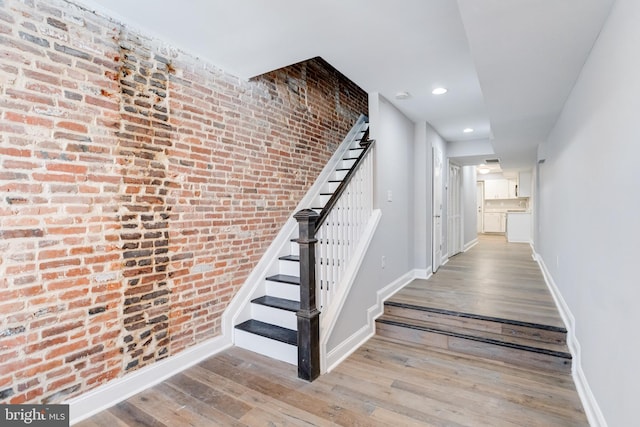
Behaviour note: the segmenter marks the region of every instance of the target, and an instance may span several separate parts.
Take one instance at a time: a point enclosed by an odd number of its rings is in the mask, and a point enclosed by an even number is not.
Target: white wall
[[[640,91],[640,2],[636,0],[617,0],[612,11],[544,148],[546,160],[538,169],[537,210],[539,214],[537,249],[575,320],[575,333],[580,347],[581,369],[608,425],[613,426],[638,425],[638,404],[640,396],[640,344],[638,329],[640,322],[640,281],[637,267],[640,237]]]
[[[461,168],[462,178],[462,200],[463,222],[463,242],[465,246],[477,239],[477,186],[476,182],[477,178],[475,166],[465,166]]]
[[[478,163],[483,163],[485,159],[494,157],[495,153],[492,145],[490,139],[479,139],[481,140],[458,141],[452,141],[447,143],[449,156],[453,158],[478,158]]]
[[[399,111],[378,94],[369,94],[370,135],[376,140],[375,151],[375,206],[383,211],[381,219],[357,278],[355,281],[331,336],[328,341],[327,351],[330,352],[369,323],[367,310],[377,305],[376,297],[378,291],[412,270],[414,265],[414,237],[413,233],[414,217],[414,160],[415,128],[413,123]],[[385,267],[382,269],[382,257],[385,257]],[[392,201],[387,201],[390,190]]]
[[[414,234],[413,238],[414,244],[414,257],[413,262],[414,268],[424,271],[424,272],[431,271],[431,241],[432,229],[430,220],[432,209],[431,199],[432,185],[432,159],[431,142],[428,137],[434,133],[426,123],[420,123],[415,125],[414,137]]]

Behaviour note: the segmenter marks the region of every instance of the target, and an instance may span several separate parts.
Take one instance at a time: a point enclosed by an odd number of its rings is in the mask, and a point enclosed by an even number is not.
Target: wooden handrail
[[[360,142],[360,145],[364,150],[358,157],[353,165],[325,205],[320,213],[315,225],[314,235],[318,230],[326,219],[330,212],[344,192],[362,160],[371,148],[375,142],[375,140],[368,140],[369,131],[368,128]]]

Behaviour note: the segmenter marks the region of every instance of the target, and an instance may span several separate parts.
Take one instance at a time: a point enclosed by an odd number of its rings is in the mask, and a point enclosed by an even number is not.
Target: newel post
[[[310,209],[304,209],[293,215],[299,226],[299,235],[298,240],[300,251],[300,309],[297,313],[298,345],[298,377],[305,380],[312,381],[318,377],[320,373],[319,324],[320,311],[316,307],[315,246],[315,225],[319,214]]]

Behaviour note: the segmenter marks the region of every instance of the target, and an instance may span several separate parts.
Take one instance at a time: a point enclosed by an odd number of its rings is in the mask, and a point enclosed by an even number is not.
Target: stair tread
[[[392,316],[386,314],[376,320],[379,322],[397,326],[426,331],[478,341],[522,350],[551,355],[564,358],[571,359],[571,355],[567,344],[557,344],[498,334],[485,331],[472,330],[461,327],[455,327],[427,321],[410,319],[402,317]]]
[[[290,345],[297,346],[297,332],[293,330],[251,319],[235,326],[235,328],[241,330],[268,338],[282,342]]]
[[[266,278],[266,280],[284,283],[292,284],[296,285],[300,285],[300,278],[296,276],[287,275],[281,274],[275,274],[277,275],[270,276]]]
[[[257,304],[289,311],[295,312],[299,311],[300,307],[300,302],[282,298],[265,295],[261,297],[253,299],[251,302]]]
[[[389,300],[383,304],[386,306],[398,307],[447,315],[487,321],[532,328],[545,330],[564,333],[567,333],[566,328],[552,325],[548,325],[542,324],[502,318],[488,316],[461,312],[431,307],[420,306]]]
[[[278,258],[281,260],[290,261],[299,262],[300,259],[299,256],[295,255],[285,255],[287,256],[282,256]]]

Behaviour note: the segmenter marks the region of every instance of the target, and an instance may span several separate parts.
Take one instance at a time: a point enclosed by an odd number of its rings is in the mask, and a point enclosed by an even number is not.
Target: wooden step
[[[571,373],[571,356],[569,352],[556,351],[536,346],[531,346],[502,340],[469,335],[440,328],[430,328],[387,319],[383,316],[376,321],[376,330],[378,335],[400,342],[407,342],[445,349],[453,352],[480,357],[513,365],[553,372]]]
[[[297,332],[293,330],[288,329],[251,319],[236,326],[237,329],[274,340],[290,345],[297,346]]]
[[[300,278],[292,275],[277,274],[272,276],[267,277],[265,282],[266,286],[266,295],[294,301],[299,301],[300,295]]]
[[[251,318],[256,320],[275,325],[293,330],[297,330],[297,318],[296,314],[300,308],[300,304],[298,301],[266,295],[251,300]]]
[[[384,305],[384,314],[377,322],[377,329],[380,335],[400,340],[442,348],[461,353],[483,357],[519,366],[532,367],[554,372],[571,372],[571,355],[566,342],[567,332],[564,327],[532,323],[415,305],[388,300]]]
[[[431,322],[438,323],[446,327],[459,327],[468,330],[474,330],[478,333],[484,332],[500,334],[506,337],[513,337],[542,342],[562,345],[566,346],[567,330],[563,327],[533,323],[461,312],[414,305],[392,301],[387,301],[384,305],[384,315],[409,319],[411,324],[420,325],[420,322]]]
[[[300,310],[300,305],[299,301],[295,301],[266,295],[252,300],[252,303],[266,306],[283,310],[292,312],[296,312]]]
[[[470,329],[459,326],[451,326],[435,321],[429,321],[409,319],[385,314],[382,318],[382,320],[411,327],[415,327],[422,328],[426,330],[437,330],[444,334],[468,337],[489,342],[501,342],[508,346],[512,345],[517,346],[540,349],[544,351],[554,352],[560,354],[568,354],[569,350],[567,344],[552,343],[524,338],[522,337],[505,334],[491,332],[484,330]]]
[[[297,347],[297,332],[292,330],[251,319],[240,324],[235,327],[234,340],[236,346],[279,360],[295,365],[297,365],[298,352]]]
[[[277,275],[270,276],[266,278],[266,280],[271,281],[290,284],[296,285],[300,285],[300,278],[295,276],[280,274],[275,274]]]

